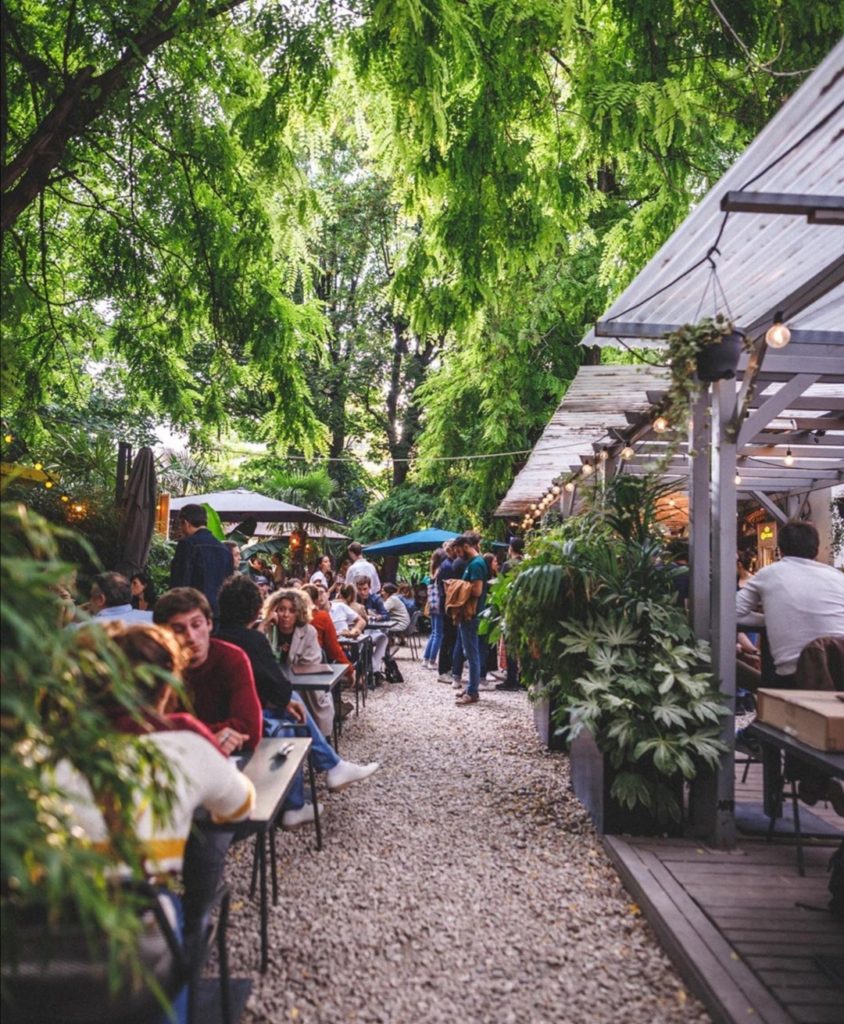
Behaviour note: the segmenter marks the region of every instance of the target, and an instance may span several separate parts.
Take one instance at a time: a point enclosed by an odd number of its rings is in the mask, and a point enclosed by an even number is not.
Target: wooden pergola
[[[699,397],[690,424],[674,425],[684,437],[676,453],[660,472],[689,493],[691,612],[696,634],[712,643],[714,669],[728,703],[735,704],[735,620],[736,508],[738,496],[752,497],[780,522],[797,513],[807,493],[844,483],[844,45],[840,42],[583,339],[584,346],[632,344],[646,362],[637,378],[628,366],[582,367],[527,463],[496,512],[501,516],[525,514],[555,478],[602,454],[602,471],[640,474],[654,470],[667,441],[653,426],[667,371],[659,365],[664,336],[678,326],[717,312],[726,313],[753,343],[752,351],[741,361],[737,379],[715,382]],[[723,737],[729,748],[716,779],[695,801],[703,834],[722,846],[734,844],[734,717],[725,720]],[[779,320],[790,328],[790,343],[781,349],[769,346],[765,333]],[[574,459],[564,445],[577,442]],[[589,408],[578,403],[578,396],[589,396]],[[589,418],[599,420],[589,438]]]

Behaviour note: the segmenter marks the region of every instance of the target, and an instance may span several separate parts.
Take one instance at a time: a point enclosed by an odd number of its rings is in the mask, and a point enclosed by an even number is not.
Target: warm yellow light
[[[4,435],[4,439],[5,443],[10,444],[14,441],[14,437],[12,434],[8,433]]]
[[[785,466],[789,467],[793,466],[794,462],[794,458],[791,451],[790,447],[788,447],[786,454],[784,458],[784,462]]]
[[[589,463],[585,463],[582,468],[582,474],[585,476],[589,476],[593,471],[593,466]]]
[[[599,454],[599,461],[603,462],[607,461],[608,457],[608,452],[604,449],[602,449]]]
[[[43,464],[40,462],[35,462],[33,468],[37,471],[39,471],[43,469]]]
[[[45,481],[44,485],[46,489],[50,489],[54,486],[53,481],[49,480]]]
[[[569,494],[575,490],[575,485],[572,481],[568,481],[564,486],[564,488]]]
[[[621,459],[628,461],[634,457],[635,453],[634,449],[630,446],[626,446],[621,450],[620,455]]]
[[[656,417],[652,424],[654,431],[659,433],[664,432],[668,429],[669,425],[667,418],[661,415]]]
[[[61,501],[64,503],[68,503],[70,500],[68,495],[64,494],[62,495],[61,496]]]
[[[789,344],[791,337],[791,333],[788,327],[781,322],[775,321],[766,333],[765,338],[767,345],[775,349],[779,349],[783,348]]]

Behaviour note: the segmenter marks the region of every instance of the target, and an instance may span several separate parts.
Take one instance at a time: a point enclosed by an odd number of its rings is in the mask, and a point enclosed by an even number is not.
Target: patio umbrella
[[[367,545],[363,549],[367,556],[397,556],[435,549],[458,536],[457,532],[435,529],[428,529],[404,535],[387,540]]]
[[[156,497],[157,487],[153,451],[148,447],[143,447],[137,453],[124,492],[119,531],[119,549],[121,553],[117,568],[127,577],[143,570],[148,559],[156,512]]]

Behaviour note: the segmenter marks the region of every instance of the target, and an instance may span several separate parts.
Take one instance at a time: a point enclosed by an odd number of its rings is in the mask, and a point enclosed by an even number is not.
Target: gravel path
[[[706,1022],[707,1014],[685,988],[615,874],[583,810],[567,789],[567,758],[541,750],[524,693],[482,692],[478,706],[455,708],[452,689],[405,658],[401,663],[406,683],[376,690],[358,719],[347,722],[340,753],[356,761],[381,760],[383,767],[371,780],[325,798],[324,850],[316,853],[311,830],[279,836],[282,899],[271,911],[269,971],[258,975],[258,909],[247,900],[251,843],[230,853],[229,876],[235,894],[229,938],[233,974],[252,975],[254,987],[245,1022],[429,1024],[460,1021],[500,1024],[607,1022]]]

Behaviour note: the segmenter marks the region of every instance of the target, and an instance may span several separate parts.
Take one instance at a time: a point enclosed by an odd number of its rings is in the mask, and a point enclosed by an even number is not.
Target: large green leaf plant
[[[615,770],[610,794],[628,809],[642,804],[661,820],[681,818],[681,808],[676,795],[676,779],[692,780],[703,767],[715,767],[724,748],[719,738],[721,717],[726,713],[711,671],[709,646],[696,638],[676,597],[675,577],[686,570],[672,564],[659,524],[659,500],[666,488],[653,481],[621,476],[603,488],[596,486],[580,514],[532,540],[525,561],[493,587],[491,600],[509,645],[519,653],[524,677],[534,690],[551,698],[557,727],[572,739],[586,729]]]

